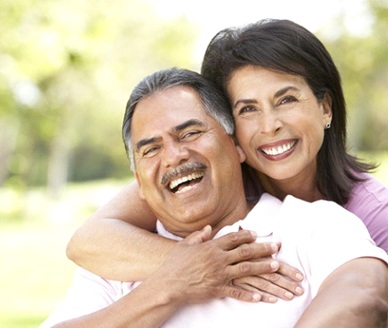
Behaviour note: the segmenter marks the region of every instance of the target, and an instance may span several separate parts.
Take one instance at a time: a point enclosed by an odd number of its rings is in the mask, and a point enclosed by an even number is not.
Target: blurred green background
[[[233,25],[232,21],[212,32],[201,46],[201,26],[187,14],[162,16],[151,1],[119,0],[113,2],[80,0],[1,0],[0,5],[0,266],[0,328],[37,327],[64,294],[71,280],[75,265],[65,257],[65,247],[74,229],[95,210],[132,179],[121,138],[121,122],[126,102],[133,86],[144,76],[158,69],[173,66],[187,67],[198,71],[205,47],[211,36],[221,28]],[[382,164],[375,175],[388,186],[388,18],[388,2],[384,0],[364,0],[363,4],[368,23],[357,34],[350,26],[346,10],[340,10],[315,32],[330,50],[341,72],[349,110],[349,148],[363,158]],[[207,16],[215,20],[220,13],[215,12]],[[206,11],[206,2],[198,3]],[[257,15],[257,20],[265,17]]]

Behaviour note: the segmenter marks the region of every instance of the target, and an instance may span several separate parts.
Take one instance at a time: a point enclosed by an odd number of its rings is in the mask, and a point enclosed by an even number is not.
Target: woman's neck
[[[311,202],[325,198],[318,189],[315,176],[311,175],[310,177],[294,177],[290,179],[280,180],[271,179],[271,178],[257,171],[257,176],[259,180],[264,192],[268,193],[277,198],[283,200],[287,195],[291,195],[295,197],[306,201]]]

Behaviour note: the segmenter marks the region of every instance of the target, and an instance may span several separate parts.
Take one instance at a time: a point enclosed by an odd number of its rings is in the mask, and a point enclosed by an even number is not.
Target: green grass
[[[36,328],[45,319],[65,293],[72,280],[75,265],[65,257],[65,247],[71,235],[78,225],[98,207],[109,199],[125,184],[112,181],[103,181],[96,183],[88,183],[69,186],[60,200],[50,200],[41,189],[30,190],[26,193],[22,193],[11,190],[0,190],[0,328]],[[369,158],[374,159],[383,163],[375,175],[388,187],[388,152],[381,154],[368,154]]]
[[[0,242],[2,269],[0,275],[1,284],[0,289],[1,298],[0,311],[0,327],[36,327],[46,317],[59,297],[63,295],[65,288],[69,285],[74,267],[70,261],[66,260],[64,249],[74,227],[69,227],[49,225],[38,225],[34,226],[17,224],[18,226],[2,227]]]
[[[73,276],[75,265],[66,258],[65,252],[66,244],[77,226],[99,206],[110,198],[122,187],[124,183],[105,181],[96,183],[89,183],[69,186],[60,200],[51,200],[45,195],[44,190],[31,190],[23,194],[10,190],[0,190],[0,261],[1,265],[0,276],[0,328],[37,328],[53,309],[56,303],[64,296]]]

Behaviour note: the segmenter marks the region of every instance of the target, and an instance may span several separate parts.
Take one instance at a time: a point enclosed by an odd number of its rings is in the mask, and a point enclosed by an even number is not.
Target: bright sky
[[[362,34],[366,32],[368,25],[368,16],[365,9],[365,0],[326,0],[322,1],[306,0],[236,0],[232,1],[228,0],[146,0],[154,5],[157,11],[163,18],[168,19],[175,16],[184,16],[195,23],[198,27],[200,35],[200,40],[198,46],[198,55],[202,56],[207,44],[214,35],[220,30],[226,27],[234,26],[238,26],[257,21],[264,18],[283,18],[292,20],[302,25],[311,31],[316,32],[319,28],[329,35],[335,32],[329,23],[332,19],[341,13],[344,14],[346,26],[351,31],[356,34]]]

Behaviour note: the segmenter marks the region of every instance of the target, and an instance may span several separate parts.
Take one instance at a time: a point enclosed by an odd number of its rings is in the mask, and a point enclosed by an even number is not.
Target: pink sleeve
[[[388,188],[376,179],[369,175],[363,175],[368,179],[356,185],[352,192],[351,198],[347,204],[344,207],[362,220],[366,226],[372,238],[378,246],[384,249],[388,254]]]

